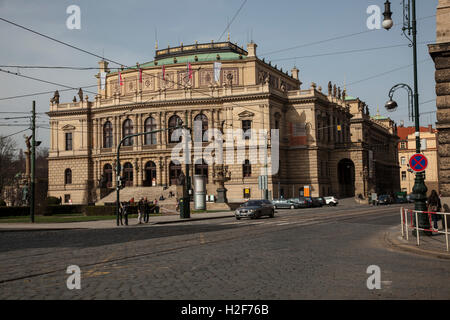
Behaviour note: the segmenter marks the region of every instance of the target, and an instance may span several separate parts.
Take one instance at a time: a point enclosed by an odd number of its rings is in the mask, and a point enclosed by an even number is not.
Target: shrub
[[[6,206],[6,202],[4,200],[0,199],[0,206]]]
[[[58,199],[60,198],[49,196],[51,197],[47,197],[47,201],[46,201],[48,206],[54,205],[58,205],[61,204],[61,199]]]
[[[45,216],[60,215],[80,214],[84,212],[84,205],[48,205],[45,209],[44,214]]]
[[[22,216],[26,216],[30,215],[30,208],[28,207],[0,207],[0,217]]]

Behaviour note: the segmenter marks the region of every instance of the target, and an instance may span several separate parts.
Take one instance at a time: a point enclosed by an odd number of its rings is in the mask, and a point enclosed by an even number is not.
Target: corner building
[[[128,190],[134,190],[139,196],[148,194],[150,199],[178,183],[178,177],[185,169],[184,164],[171,161],[171,151],[178,141],[172,141],[171,134],[178,121],[188,119],[188,126],[192,127],[195,120],[202,121],[202,130],[218,129],[225,133],[228,129],[279,129],[279,172],[268,177],[269,196],[273,198],[306,195],[318,196],[335,195],[340,197],[357,196],[366,197],[371,191],[386,192],[399,191],[399,173],[396,126],[390,119],[377,119],[370,117],[367,105],[358,98],[347,96],[345,91],[328,82],[327,92],[312,82],[308,89],[302,89],[298,69],[294,68],[289,73],[258,58],[256,54],[257,47],[255,43],[248,44],[246,50],[230,42],[212,42],[157,50],[154,61],[112,72],[106,61],[99,61],[97,96],[89,98],[82,93],[70,103],[60,103],[56,94],[50,105],[51,146],[49,156],[49,196],[61,197],[63,202],[82,203],[101,203],[114,201],[116,154],[118,144],[125,135],[165,128],[170,130],[136,137],[124,143],[120,151],[122,172]],[[242,163],[228,165],[230,180],[225,183],[229,202],[242,201],[246,198],[262,198],[257,179],[265,165],[253,161],[252,152],[247,151]],[[189,175],[199,174],[207,176],[207,195],[216,195],[218,186],[215,181],[217,167],[200,160],[194,164],[193,158]],[[214,62],[221,62],[220,81],[215,81]],[[267,156],[272,159],[272,142],[269,134]],[[211,139],[205,136],[202,143],[208,145]],[[189,77],[188,63],[193,77]]]

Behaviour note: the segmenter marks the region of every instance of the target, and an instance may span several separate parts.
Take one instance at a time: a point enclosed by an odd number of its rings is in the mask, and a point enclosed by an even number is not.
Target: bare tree
[[[13,179],[16,173],[15,167],[16,167],[15,155],[16,145],[15,141],[9,137],[0,135],[0,195],[2,195],[4,186],[8,185]]]

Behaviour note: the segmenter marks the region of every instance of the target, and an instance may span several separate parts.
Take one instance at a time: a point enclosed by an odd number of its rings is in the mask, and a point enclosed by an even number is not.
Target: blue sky
[[[402,0],[391,0],[395,27],[389,31],[382,29],[369,32],[366,23],[368,16],[366,10],[369,5],[379,5],[383,11],[384,0],[290,0],[266,1],[248,0],[242,8],[230,27],[231,41],[245,47],[252,38],[258,45],[257,54],[286,70],[291,70],[295,64],[299,70],[303,88],[308,88],[313,81],[325,88],[329,80],[343,88],[346,82],[348,95],[359,97],[369,105],[371,114],[375,114],[379,105],[381,115],[390,117],[396,121],[404,120],[406,125],[412,125],[407,116],[407,93],[399,91],[395,95],[400,107],[395,113],[387,113],[383,107],[389,90],[393,85],[402,82],[413,85],[413,75],[412,66],[377,77],[373,76],[412,64],[412,49],[407,46],[408,40],[401,34],[402,14]],[[244,0],[139,1],[135,0],[121,1],[111,0],[94,1],[0,0],[0,17],[10,20],[40,32],[127,65],[154,60],[155,30],[160,48],[188,43],[217,41],[226,28],[227,22],[231,21]],[[1,65],[35,65],[88,66],[96,67],[99,59],[61,45],[0,21]],[[428,53],[427,44],[436,42],[436,15],[437,0],[417,1],[418,33],[419,87],[420,101],[425,102],[435,99],[434,65]],[[95,71],[43,70],[19,70],[22,74],[76,87],[96,84]],[[55,86],[0,73],[0,98],[59,89]],[[52,94],[0,101],[0,111],[31,111],[32,100],[36,100],[37,112],[47,112]],[[66,8],[74,3],[81,8],[81,30],[69,30],[66,26],[67,15]],[[346,54],[324,55],[328,53],[398,45],[405,46]],[[38,128],[38,139],[43,141],[43,146],[49,146],[49,130]],[[421,116],[421,125],[435,124],[436,119],[434,113]],[[365,32],[354,36],[312,45],[307,44],[359,32]],[[12,134],[25,127],[0,127],[0,134]],[[420,106],[421,113],[435,111],[435,101]],[[76,92],[61,93],[61,102],[70,102]],[[20,148],[24,147],[22,133],[14,136]],[[301,47],[267,55],[272,52],[297,46]],[[46,122],[48,117],[41,115],[39,122]],[[2,68],[15,72],[16,68]]]

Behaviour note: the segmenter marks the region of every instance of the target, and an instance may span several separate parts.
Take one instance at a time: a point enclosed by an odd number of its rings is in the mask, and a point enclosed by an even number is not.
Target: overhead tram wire
[[[32,129],[30,128],[26,128],[26,129],[16,132],[15,133],[4,136],[1,136],[1,138],[7,138],[18,134],[26,131]]]

